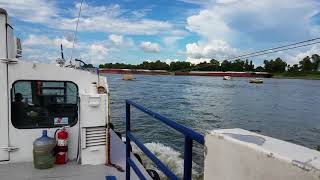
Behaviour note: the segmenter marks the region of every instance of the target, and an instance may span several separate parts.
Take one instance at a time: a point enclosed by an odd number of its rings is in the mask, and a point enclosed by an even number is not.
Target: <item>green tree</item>
[[[223,71],[230,71],[232,66],[231,62],[226,60],[224,60],[221,64],[220,68],[222,72]]]
[[[271,61],[265,60],[264,61],[264,67],[265,71],[269,72],[280,73],[285,72],[287,64],[287,63],[280,58],[276,58],[275,60],[269,60]]]
[[[251,59],[249,66],[249,71],[254,71],[255,67],[254,69],[254,65]]]
[[[234,71],[240,71],[240,72],[244,71],[245,67],[245,62],[239,59],[236,60],[231,63],[231,70]]]
[[[169,69],[169,65],[164,62],[162,62],[159,60],[158,60],[154,62],[150,62],[149,65],[149,70],[167,70]]]
[[[255,70],[257,72],[264,72],[265,70],[262,66],[258,66]]]
[[[250,61],[250,64],[248,58],[245,62],[244,66],[244,70],[247,71],[254,71],[254,66],[252,61]]]
[[[220,67],[220,62],[218,60],[212,59],[210,61],[211,66],[210,64],[211,70],[215,71],[219,71]]]
[[[316,71],[320,70],[320,56],[318,54],[314,54],[311,56],[312,62],[314,67],[313,68],[314,71]]]
[[[192,64],[190,62],[182,61],[179,61],[175,62],[171,62],[170,65],[169,70],[172,71],[188,71],[192,68]]]
[[[314,65],[311,61],[310,57],[309,56],[305,56],[307,57],[303,58],[303,60],[299,61],[300,68],[301,70],[306,72],[311,71],[314,69]]]
[[[137,69],[150,69],[151,67],[150,63],[148,61],[144,61],[144,62],[138,65],[137,64]]]
[[[274,72],[285,72],[287,64],[287,63],[280,58],[276,58],[276,60],[274,62],[274,67],[273,65]]]
[[[287,69],[289,69],[286,71],[291,72],[299,72],[300,70],[299,66],[297,65],[299,64],[295,64],[291,66],[289,65]]]
[[[211,63],[207,63],[205,60],[204,62],[200,62],[200,63],[195,65],[195,70],[202,71],[211,71],[212,70]]]
[[[85,64],[81,67],[86,68],[93,68],[95,67],[91,64]]]
[[[272,68],[273,60],[267,61],[269,60],[264,60],[264,67],[265,71],[270,72],[272,72],[273,69]]]

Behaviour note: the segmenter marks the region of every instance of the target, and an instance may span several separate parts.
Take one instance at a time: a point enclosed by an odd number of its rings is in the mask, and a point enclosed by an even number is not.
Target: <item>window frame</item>
[[[21,80],[17,80],[12,83],[10,91],[10,105],[9,103],[10,111],[10,121],[12,126],[17,129],[38,129],[55,128],[59,128],[65,126],[73,127],[73,126],[77,125],[78,121],[79,121],[80,107],[80,103],[79,88],[78,84],[72,81],[68,80],[45,80],[23,79],[19,79]],[[70,105],[75,105],[77,108],[75,119],[73,123],[72,124],[64,125],[59,125],[47,127],[41,126],[37,127],[35,126],[31,128],[29,127],[16,127],[13,122],[12,115],[12,104],[14,96],[13,92],[14,86],[16,83],[21,82],[35,82],[33,81],[50,82],[54,82],[58,83],[60,82],[64,83],[64,82],[68,83],[72,83],[76,88],[76,104],[72,104]]]

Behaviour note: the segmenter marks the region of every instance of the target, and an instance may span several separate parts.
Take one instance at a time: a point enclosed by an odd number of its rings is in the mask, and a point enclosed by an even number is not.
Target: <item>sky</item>
[[[123,63],[138,64],[144,61],[162,60],[169,63],[173,61],[189,61],[193,63],[197,63],[214,58],[220,60],[237,55],[314,38],[320,37],[320,0],[173,0],[84,0],[75,43],[75,48],[72,50],[75,29],[81,0],[72,1],[44,0],[0,0],[0,7],[6,9],[11,19],[16,36],[21,37],[23,48],[23,59],[47,63],[53,63],[60,55],[60,43],[64,48],[65,59],[79,58],[86,62],[97,65],[107,63]],[[264,59],[269,59],[280,57],[290,64],[296,63],[305,56],[320,52],[320,45],[314,45],[307,47],[273,54],[252,59],[256,65],[262,64]]]

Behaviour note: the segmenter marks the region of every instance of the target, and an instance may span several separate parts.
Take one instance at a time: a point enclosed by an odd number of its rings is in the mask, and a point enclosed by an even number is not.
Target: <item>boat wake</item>
[[[168,146],[162,145],[164,144],[159,143],[151,142],[153,143],[149,143],[143,144],[154,154],[175,174],[180,178],[182,179],[183,175],[183,166],[184,162],[181,153]],[[133,145],[133,152],[138,154],[141,158],[143,163],[143,166],[147,169],[152,169],[157,171],[160,176],[161,179],[168,179],[161,171],[157,169],[157,168],[151,160],[135,145]],[[192,179],[202,179],[200,174],[196,170],[198,165],[197,164],[193,162]]]

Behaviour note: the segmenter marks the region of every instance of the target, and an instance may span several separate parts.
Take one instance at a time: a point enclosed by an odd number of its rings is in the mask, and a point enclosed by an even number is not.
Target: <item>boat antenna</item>
[[[61,47],[61,58],[64,60],[63,45],[61,43],[60,49]]]
[[[81,0],[80,6],[78,14],[76,26],[74,34],[73,43],[71,51],[70,66],[72,62],[71,62],[73,58],[73,54],[75,43],[76,38],[78,29],[79,22],[82,9],[83,0]]]

